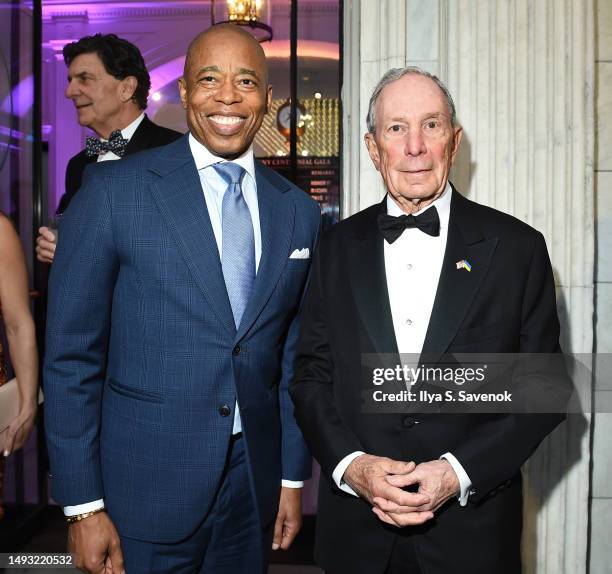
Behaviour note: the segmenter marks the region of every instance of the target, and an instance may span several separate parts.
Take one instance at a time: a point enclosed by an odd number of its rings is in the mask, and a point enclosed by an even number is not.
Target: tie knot
[[[119,141],[124,138],[123,137],[121,131],[122,130],[115,130],[110,134],[109,139],[108,138],[109,143]]]
[[[232,162],[224,162],[213,165],[214,168],[227,184],[227,185],[234,184],[239,184],[242,176],[244,172],[244,168],[237,164]]]
[[[387,214],[378,214],[378,226],[383,236],[390,245],[398,239],[406,228],[417,228],[427,234],[435,237],[440,235],[440,221],[436,206],[432,206],[417,216],[411,215],[402,215],[398,217],[391,216]]]
[[[119,157],[123,157],[125,154],[127,146],[129,140],[124,138],[120,130],[115,130],[110,135],[108,141],[103,141],[93,137],[88,137],[86,140],[86,156],[91,157],[96,156],[110,151],[114,153]]]

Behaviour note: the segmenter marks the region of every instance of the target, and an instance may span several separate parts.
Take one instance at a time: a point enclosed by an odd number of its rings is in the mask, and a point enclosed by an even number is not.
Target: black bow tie
[[[86,142],[86,156],[91,157],[99,155],[110,151],[119,157],[123,157],[129,140],[123,138],[120,130],[114,130],[107,141],[103,141],[93,137],[87,137]]]
[[[439,236],[440,230],[440,222],[438,213],[435,206],[433,206],[417,216],[411,215],[403,215],[396,217],[385,214],[378,214],[378,225],[381,232],[386,241],[391,244],[397,240],[406,228],[412,228],[416,227],[425,233],[432,236]]]

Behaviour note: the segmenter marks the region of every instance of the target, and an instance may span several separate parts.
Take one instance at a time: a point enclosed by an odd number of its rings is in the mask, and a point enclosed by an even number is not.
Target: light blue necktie
[[[250,298],[255,277],[255,249],[253,225],[250,213],[242,192],[240,181],[245,170],[239,164],[228,162],[215,164],[213,167],[226,183],[228,187],[223,197],[222,204],[222,269],[236,327],[238,328],[245,309]]]

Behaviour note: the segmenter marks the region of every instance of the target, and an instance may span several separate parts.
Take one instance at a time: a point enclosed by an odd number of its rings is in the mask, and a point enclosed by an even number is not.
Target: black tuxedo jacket
[[[182,134],[173,130],[158,125],[154,123],[145,116],[127,145],[125,155],[127,156],[144,150],[169,144],[179,138]],[[60,200],[56,213],[60,214],[64,212],[81,185],[83,174],[86,166],[97,161],[96,157],[88,157],[84,149],[70,159],[66,169],[65,182],[65,192]]]
[[[322,239],[314,259],[310,285],[304,304],[302,327],[291,394],[297,417],[309,447],[322,468],[319,495],[315,557],[322,567],[332,573],[371,574],[383,573],[397,535],[412,537],[423,573],[517,574],[520,570],[522,491],[520,468],[545,436],[565,417],[560,414],[366,414],[361,401],[360,388],[362,353],[397,353],[385,275],[383,239],[377,227],[377,214],[386,212],[386,200],[337,224]],[[531,227],[510,216],[467,200],[453,189],[446,250],[423,353],[559,353],[559,327],[552,270],[543,236]],[[454,454],[469,475],[475,492],[465,508],[452,498],[425,526],[396,529],[380,522],[365,501],[338,490],[330,475],[345,455],[358,450],[399,460],[427,461],[437,459],[447,451]],[[457,269],[456,262],[466,258],[472,265],[471,273]]]

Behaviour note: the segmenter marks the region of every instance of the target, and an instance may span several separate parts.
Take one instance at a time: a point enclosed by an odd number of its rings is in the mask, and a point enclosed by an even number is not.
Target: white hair
[[[431,79],[441,90],[446,101],[450,118],[451,124],[454,128],[457,123],[455,106],[451,95],[444,83],[436,76],[416,66],[410,66],[402,68],[393,68],[386,72],[376,85],[370,99],[366,121],[368,132],[375,134],[376,130],[375,107],[378,99],[383,89],[388,85],[398,80],[407,75],[417,75]]]

